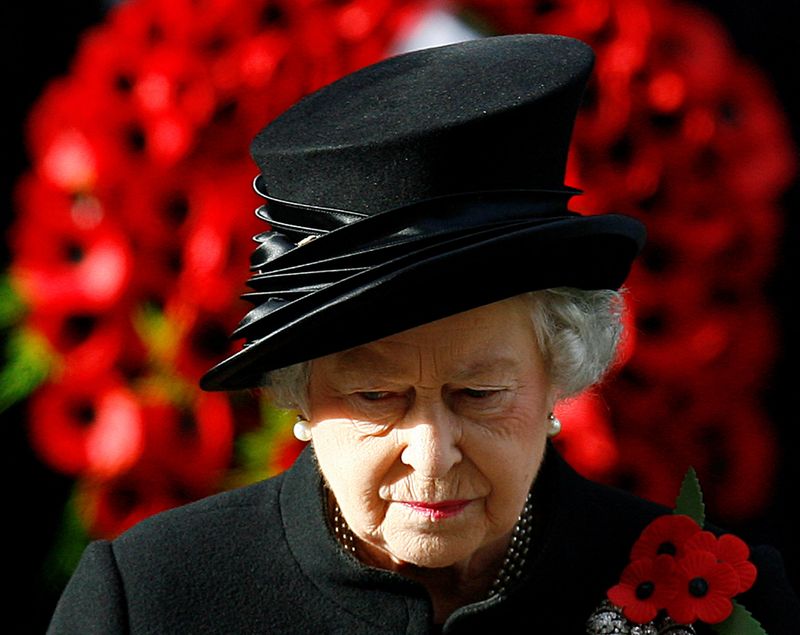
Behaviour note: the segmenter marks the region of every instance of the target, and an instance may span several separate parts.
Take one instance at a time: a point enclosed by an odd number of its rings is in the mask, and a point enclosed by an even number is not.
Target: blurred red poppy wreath
[[[84,35],[69,74],[49,84],[27,120],[32,169],[17,183],[16,220],[8,237],[13,260],[1,287],[0,317],[11,334],[0,379],[0,408],[27,399],[31,442],[44,463],[76,478],[70,510],[80,538],[112,536],[148,514],[284,470],[298,453],[286,413],[275,411],[253,394],[202,394],[196,386],[200,374],[232,348],[226,337],[246,308],[242,301],[252,234],[264,229],[249,211],[259,203],[250,186],[255,170],[247,154],[249,140],[265,123],[309,91],[426,38],[434,45],[446,30],[476,33],[549,32],[581,37],[597,50],[597,67],[577,124],[568,182],[588,192],[574,201],[579,211],[617,211],[642,218],[649,228],[649,247],[629,282],[630,333],[620,370],[603,389],[561,408],[564,431],[557,443],[579,471],[601,480],[628,484],[640,494],[669,504],[688,465],[695,465],[718,517],[741,518],[759,512],[773,477],[774,438],[758,395],[777,348],[773,315],[762,286],[772,267],[782,216],[777,201],[794,174],[794,153],[780,107],[760,71],[739,55],[717,21],[698,8],[665,0],[464,0],[447,3],[406,0],[128,0],[109,11],[104,23]]]

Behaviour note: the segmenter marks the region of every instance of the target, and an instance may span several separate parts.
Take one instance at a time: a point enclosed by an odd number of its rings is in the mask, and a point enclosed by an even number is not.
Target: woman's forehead
[[[503,372],[517,369],[523,360],[534,352],[527,349],[526,354],[520,354],[524,350],[517,347],[500,347],[488,349],[480,346],[458,346],[445,343],[435,344],[429,347],[402,343],[387,343],[379,345],[374,344],[331,356],[330,366],[338,372],[376,372],[399,375],[427,368],[438,370],[446,370],[456,377],[469,377],[490,371]]]
[[[470,377],[481,373],[513,370],[536,355],[536,346],[529,314],[516,303],[503,302],[462,313],[323,358],[326,362],[322,365],[337,372],[379,372],[383,374],[405,374],[430,370],[445,372],[456,377]]]

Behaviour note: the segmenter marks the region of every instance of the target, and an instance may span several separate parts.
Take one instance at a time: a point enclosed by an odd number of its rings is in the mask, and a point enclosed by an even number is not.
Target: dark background
[[[4,577],[12,590],[6,593],[6,610],[2,622],[5,633],[44,632],[59,591],[44,581],[45,562],[59,528],[64,505],[73,482],[41,465],[29,447],[23,405],[16,406],[2,415],[3,514],[5,561],[12,566]],[[0,3],[0,68],[5,86],[0,129],[0,205],[1,231],[12,221],[11,191],[18,176],[28,165],[24,149],[22,121],[48,79],[66,72],[81,31],[102,18],[106,3],[96,0],[59,3]],[[782,549],[795,590],[800,588],[800,522],[796,520],[800,463],[794,438],[796,422],[796,362],[798,351],[798,311],[788,291],[797,289],[796,277],[800,226],[796,212],[800,198],[798,180],[785,199],[786,220],[779,266],[768,288],[781,319],[783,349],[766,395],[769,412],[779,431],[781,452],[778,483],[773,502],[764,515],[732,529],[752,542],[769,542]],[[699,0],[693,3],[707,8],[719,18],[730,32],[740,52],[756,61],[771,80],[791,120],[795,142],[800,141],[800,105],[798,101],[797,33],[800,26],[800,3],[795,0],[761,2],[757,0]],[[0,269],[8,265],[8,252],[0,240]]]

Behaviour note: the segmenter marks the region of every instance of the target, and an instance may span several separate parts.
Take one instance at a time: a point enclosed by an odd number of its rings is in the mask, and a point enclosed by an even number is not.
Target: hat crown
[[[572,38],[546,35],[515,35],[476,40],[402,54],[353,73],[306,97],[269,124],[253,141],[251,150],[270,196],[303,205],[342,209],[372,214],[428,199],[472,191],[550,189],[562,187],[571,132],[580,99],[594,60],[590,47]]]
[[[528,291],[553,287],[618,288],[643,242],[644,228],[635,220],[615,215],[583,216],[567,210],[567,200],[575,191],[562,186],[570,137],[579,101],[594,59],[590,48],[581,42],[559,36],[517,35],[483,39],[400,55],[354,73],[305,98],[267,126],[254,140],[251,151],[261,170],[254,186],[269,201],[256,212],[271,228],[256,237],[259,244],[251,259],[250,293],[243,296],[255,305],[233,334],[246,340],[243,348],[210,370],[200,382],[208,390],[259,386],[264,372],[369,342],[438,319]]]

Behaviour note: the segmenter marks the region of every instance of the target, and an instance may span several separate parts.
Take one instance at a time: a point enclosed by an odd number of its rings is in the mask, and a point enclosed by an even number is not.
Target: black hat
[[[243,296],[255,304],[232,335],[246,339],[243,348],[207,372],[200,385],[209,391],[260,386],[265,372],[342,350],[527,291],[562,286],[586,289],[619,288],[644,240],[644,228],[637,220],[616,214],[584,216],[567,210],[567,201],[578,191],[563,185],[570,136],[579,101],[593,63],[592,49],[578,40],[550,35],[511,35],[477,40],[399,55],[353,73],[304,98],[264,128],[255,139],[250,150],[261,171],[254,187],[268,202],[256,212],[272,229],[255,237],[259,244],[251,259],[251,292]]]

